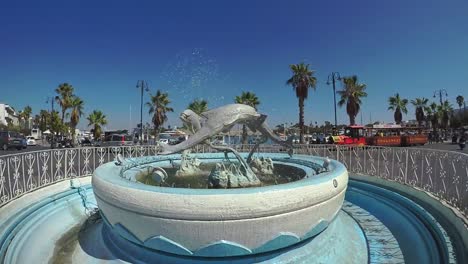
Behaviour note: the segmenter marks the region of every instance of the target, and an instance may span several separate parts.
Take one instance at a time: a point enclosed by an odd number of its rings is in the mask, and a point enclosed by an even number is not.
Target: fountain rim
[[[126,179],[120,176],[124,168],[115,165],[115,162],[109,162],[99,166],[92,175],[100,177],[112,183],[118,184],[130,188],[135,187],[140,190],[161,193],[184,195],[212,195],[235,194],[249,194],[270,191],[277,191],[291,189],[301,187],[312,184],[318,184],[327,182],[340,175],[347,172],[346,167],[338,161],[329,158],[330,165],[329,163],[330,170],[310,177],[305,177],[301,179],[287,183],[278,184],[278,185],[259,186],[243,188],[214,189],[188,188],[178,188],[156,186],[143,184],[143,183]],[[291,160],[293,160],[297,158],[310,160],[318,164],[323,163],[327,158],[315,156],[295,154]],[[115,171],[112,172],[120,174],[118,178],[100,174],[103,169],[108,169],[114,167]],[[221,157],[222,153],[199,153],[193,155],[209,155],[209,158],[216,159]],[[287,154],[275,153],[263,153],[269,157],[282,158],[289,157]],[[176,157],[180,157],[180,153],[164,156],[168,158]],[[144,157],[133,158],[134,161],[143,160],[146,158]],[[135,166],[126,170],[125,172],[138,168],[140,166]],[[288,159],[286,159],[280,163],[287,163]],[[247,156],[247,153],[241,153],[242,156]],[[138,173],[140,171],[135,169],[134,173]],[[156,159],[151,162],[158,162]],[[294,163],[291,162],[293,167]],[[141,165],[146,165],[142,163]]]
[[[104,164],[96,170],[92,179],[94,194],[99,201],[129,212],[162,218],[199,221],[218,221],[252,219],[284,214],[322,204],[342,196],[346,190],[348,181],[348,173],[344,166],[339,163],[330,162],[331,171],[293,182],[283,184],[258,187],[227,189],[201,189],[171,188],[147,185],[120,177],[119,173],[119,166],[112,164]],[[310,156],[300,156],[306,160],[318,160]]]

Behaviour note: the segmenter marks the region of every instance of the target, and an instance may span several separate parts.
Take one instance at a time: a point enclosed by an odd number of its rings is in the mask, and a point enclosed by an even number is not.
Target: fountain
[[[155,250],[178,255],[208,257],[231,257],[264,253],[288,247],[315,236],[323,231],[337,216],[343,203],[348,177],[346,169],[336,162],[331,162],[329,171],[320,173],[319,166],[323,161],[309,158],[297,160],[281,155],[270,155],[252,159],[254,149],[248,156],[249,164],[243,156],[234,149],[223,146],[215,146],[206,140],[221,131],[226,131],[239,122],[248,124],[252,130],[259,130],[267,137],[271,138],[291,149],[291,144],[278,139],[265,124],[265,117],[257,113],[251,106],[233,104],[209,111],[199,116],[187,109],[180,117],[189,127],[193,127],[193,135],[185,142],[175,146],[162,146],[161,154],[155,158],[124,162],[118,166],[114,164],[106,164],[95,171],[93,179],[93,190],[102,216],[113,235],[149,250]],[[154,177],[154,171],[167,175],[166,170],[177,169],[174,175],[156,177],[162,180],[156,183],[161,186],[172,177],[199,176],[199,181],[204,181],[202,175],[209,174],[206,184],[210,189],[166,188],[139,184],[149,177]],[[274,174],[274,159],[285,171],[299,171],[303,174],[293,182],[277,185],[263,186],[257,175]],[[212,153],[191,157],[187,149],[202,143],[225,153]],[[277,175],[278,178],[285,178],[289,175]],[[184,152],[181,156],[171,153]],[[229,154],[234,155],[234,160],[230,159]],[[151,173],[143,173],[151,168]],[[180,166],[175,165],[180,159]]]
[[[91,186],[88,182],[71,181],[71,189],[54,187],[52,197],[39,193],[33,195],[34,203],[17,205],[16,214],[14,207],[5,209],[7,216],[0,223],[5,232],[0,233],[0,260],[9,263],[55,262],[82,263],[101,261],[143,263],[395,263],[419,261],[423,263],[455,263],[457,258],[454,241],[430,213],[413,201],[379,186],[366,183],[349,181],[347,169],[341,162],[327,158],[293,153],[291,142],[281,140],[267,127],[266,116],[245,105],[231,104],[198,115],[186,109],[180,116],[192,134],[188,140],[175,146],[159,145],[157,155],[126,158],[119,154],[114,162],[105,163],[94,170]],[[246,124],[251,130],[260,132],[264,137],[248,152],[240,152],[231,147],[214,145],[210,140],[214,135],[230,129],[237,123]],[[272,153],[260,151],[260,145],[268,138],[281,145],[281,152]],[[194,148],[202,144],[211,150],[197,153]],[[52,243],[41,243],[46,235]]]

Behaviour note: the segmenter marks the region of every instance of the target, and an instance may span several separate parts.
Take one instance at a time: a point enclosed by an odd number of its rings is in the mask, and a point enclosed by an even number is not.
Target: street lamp
[[[436,94],[438,93],[439,95],[440,103],[442,106],[443,102],[443,93],[445,93],[446,98],[448,95],[446,90],[445,89],[441,89],[439,90],[434,91],[434,93],[433,97],[436,98]]]
[[[341,79],[339,72],[333,72],[328,76],[327,85],[333,84],[334,105],[334,111],[335,123],[335,127],[337,127],[337,112],[336,105],[337,107],[336,98],[336,90],[335,83],[338,79],[339,82]]]
[[[141,96],[140,115],[140,136],[139,140],[141,144],[142,141],[143,135],[143,124],[142,120],[143,108],[143,92],[146,91],[148,92],[149,90],[147,82],[143,80],[138,80],[137,83],[136,88],[140,88],[141,92]]]
[[[55,100],[59,97],[58,96],[54,96],[56,97],[52,96],[50,97],[49,95],[46,100],[46,104],[51,103],[51,114],[54,110],[54,104]]]

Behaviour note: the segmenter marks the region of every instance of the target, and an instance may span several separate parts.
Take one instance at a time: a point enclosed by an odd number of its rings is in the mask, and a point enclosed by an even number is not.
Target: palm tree
[[[32,113],[32,108],[28,105],[19,113],[19,117],[22,121],[23,119],[23,127],[27,129],[29,129],[30,128],[29,123],[29,119]]]
[[[461,111],[461,107],[463,106],[464,102],[464,97],[460,95],[459,94],[456,98],[456,101]]]
[[[451,113],[453,112],[453,108],[451,104],[447,101],[449,100],[445,100],[441,106],[440,104],[437,108],[437,111],[440,118],[442,128],[447,129]]]
[[[425,110],[427,114],[427,120],[429,120],[431,124],[434,131],[435,131],[438,125],[439,115],[439,114],[437,111],[437,104],[434,102],[432,102],[429,106],[425,108]]]
[[[355,119],[360,110],[360,107],[362,103],[361,98],[367,97],[367,93],[365,92],[366,84],[362,84],[358,82],[358,79],[356,75],[352,75],[354,76],[346,77],[342,78],[343,90],[337,92],[341,97],[337,105],[341,107],[346,103],[346,110],[350,121],[350,125],[356,125]]]
[[[72,96],[70,100],[70,109],[71,107],[70,120],[72,139],[74,143],[75,140],[75,130],[80,118],[83,114],[84,103],[82,99],[76,96]]]
[[[188,109],[192,110],[194,112],[199,115],[202,113],[207,111],[208,109],[208,103],[206,100],[200,99],[195,99],[195,100],[191,102],[188,106]]]
[[[65,112],[70,108],[71,100],[72,95],[73,97],[73,93],[74,89],[73,86],[67,83],[61,83],[55,90],[58,95],[55,98],[58,104],[60,105],[61,109],[61,118],[62,122],[64,122],[65,114]]]
[[[260,102],[257,96],[252,92],[242,92],[241,96],[236,96],[235,98],[235,102],[239,104],[243,104],[248,105],[256,109]],[[242,144],[247,144],[247,137],[248,139],[247,129],[245,124],[243,124],[242,129]]]
[[[308,96],[308,91],[310,87],[315,90],[317,81],[316,77],[313,75],[315,71],[309,69],[309,64],[299,63],[301,64],[293,64],[289,66],[293,74],[291,78],[287,80],[286,84],[292,86],[296,93],[296,97],[298,98],[299,112],[299,117],[300,139],[300,143],[303,143],[304,125],[304,101]]]
[[[424,98],[416,98],[415,100],[411,100],[411,102],[415,107],[415,113],[416,119],[418,123],[418,126],[421,127],[423,122],[425,118],[425,114],[424,110],[426,109],[428,101],[428,99],[423,97]]]
[[[100,137],[102,133],[102,128],[100,127],[107,124],[107,120],[105,115],[99,110],[94,110],[87,118],[88,122],[88,126],[94,126],[93,131],[93,136],[95,140],[98,140]]]
[[[42,132],[46,131],[50,122],[50,113],[46,110],[41,110],[39,115],[40,117],[39,130]]]
[[[390,110],[394,111],[394,119],[396,124],[401,124],[402,120],[402,113],[407,114],[407,108],[408,100],[406,99],[402,99],[399,95],[399,93],[398,93],[394,96],[389,97],[389,105],[388,110]]]
[[[158,89],[156,93],[154,96],[150,94],[150,101],[145,104],[149,107],[149,114],[154,114],[152,120],[153,123],[155,128],[155,133],[158,134],[165,121],[167,121],[167,117],[166,113],[169,112],[173,112],[173,108],[172,108],[168,106],[171,102],[168,97],[168,93],[164,93],[159,90]]]

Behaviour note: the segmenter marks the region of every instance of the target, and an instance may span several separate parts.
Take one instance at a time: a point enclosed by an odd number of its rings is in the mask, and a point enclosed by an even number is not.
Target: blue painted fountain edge
[[[110,232],[115,232],[122,237],[131,242],[149,248],[179,255],[193,256],[212,257],[237,256],[260,253],[275,250],[293,245],[297,243],[311,238],[316,236],[325,230],[328,226],[329,222],[325,220],[321,220],[318,224],[314,225],[306,234],[300,237],[293,233],[289,232],[279,232],[278,236],[258,247],[253,249],[250,249],[245,246],[231,241],[223,240],[217,241],[198,249],[194,251],[189,250],[181,244],[170,239],[160,235],[141,241],[126,228],[121,223],[111,224],[109,222],[103,214],[101,214],[103,221],[109,228]],[[337,217],[339,210],[333,217],[332,221]]]
[[[18,231],[20,231],[25,222],[27,218],[33,216],[43,208],[51,204],[68,196],[74,195],[78,194],[76,189],[72,189],[47,197],[36,203],[29,205],[19,212],[11,217],[11,219],[4,224],[8,227],[0,233],[0,263],[3,263],[3,259],[11,241],[14,237]],[[92,190],[92,184],[87,184],[89,185],[82,186],[87,192]]]

